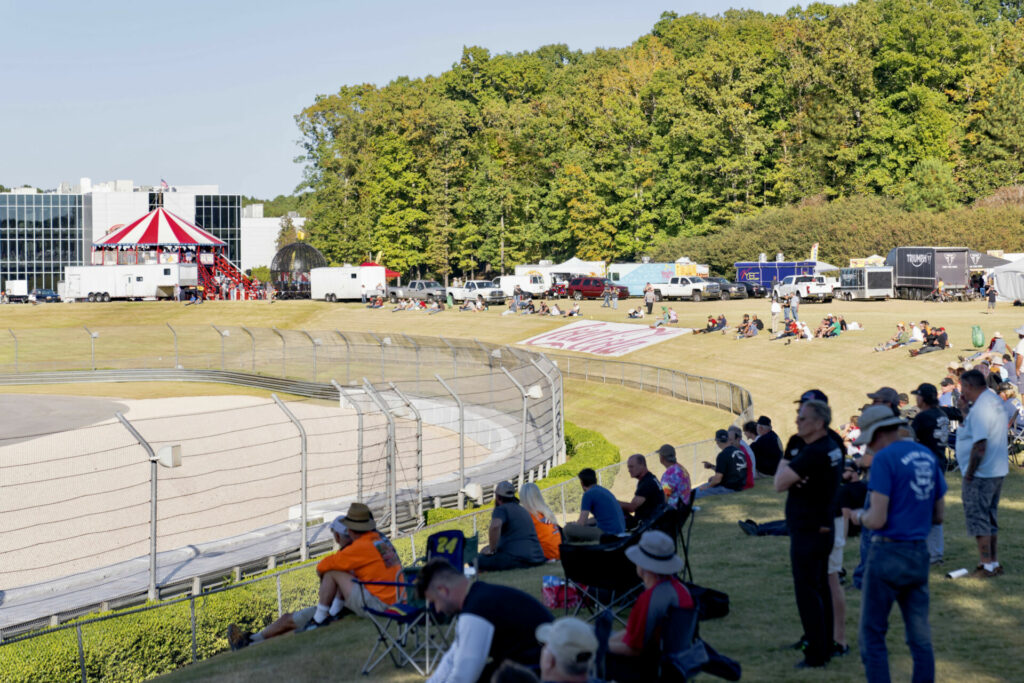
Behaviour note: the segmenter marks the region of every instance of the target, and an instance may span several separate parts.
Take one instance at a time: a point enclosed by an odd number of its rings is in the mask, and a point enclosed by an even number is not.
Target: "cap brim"
[[[554,627],[553,623],[545,623],[538,626],[535,631],[535,637],[538,642],[542,644],[546,644]]]

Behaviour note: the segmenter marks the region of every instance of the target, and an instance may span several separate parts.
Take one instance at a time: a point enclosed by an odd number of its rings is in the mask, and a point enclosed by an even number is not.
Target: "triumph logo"
[[[971,254],[971,259],[972,265],[976,266],[980,263],[980,259],[979,255],[975,254]]]
[[[955,259],[955,255],[951,253],[946,253],[944,256],[947,266],[953,266]]]
[[[907,263],[913,267],[917,268],[931,262],[931,254],[919,253],[907,254]]]

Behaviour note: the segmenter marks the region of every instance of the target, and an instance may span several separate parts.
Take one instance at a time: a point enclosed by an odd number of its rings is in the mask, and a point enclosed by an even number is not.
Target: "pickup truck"
[[[497,286],[494,282],[487,280],[468,280],[463,286],[457,287],[449,287],[446,292],[451,295],[455,301],[461,302],[470,299],[475,301],[478,295],[482,297],[485,303],[503,303],[505,299],[505,295],[502,289]]]
[[[656,299],[690,299],[697,302],[707,298],[718,298],[722,295],[719,283],[709,281],[699,276],[677,276],[669,279],[668,283],[654,284]]]
[[[783,298],[798,292],[801,300],[815,300],[829,303],[833,297],[833,292],[835,285],[831,278],[827,278],[823,276],[805,275],[791,275],[786,277],[773,288],[773,296]]]
[[[393,286],[388,287],[387,293],[389,300],[393,303],[401,299],[409,298],[419,300],[430,301],[434,300],[443,301],[446,297],[446,291],[444,287],[434,280],[412,280],[407,285]]]

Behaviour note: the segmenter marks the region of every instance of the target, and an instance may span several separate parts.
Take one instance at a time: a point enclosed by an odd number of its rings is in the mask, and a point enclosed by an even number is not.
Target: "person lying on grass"
[[[322,559],[317,567],[320,584],[318,604],[283,616],[259,632],[251,634],[232,623],[227,630],[227,640],[232,650],[238,650],[252,644],[295,631],[307,631],[332,623],[350,612],[363,617],[365,608],[384,610],[397,601],[396,587],[380,585],[359,586],[355,581],[370,582],[399,582],[402,566],[390,541],[376,530],[375,522],[369,508],[361,503],[352,503],[346,516],[340,516],[331,523],[331,531],[340,550]]]

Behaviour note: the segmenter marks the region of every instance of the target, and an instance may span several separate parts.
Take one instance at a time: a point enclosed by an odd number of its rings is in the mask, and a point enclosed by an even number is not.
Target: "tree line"
[[[950,224],[978,199],[1024,182],[1024,25],[1022,0],[864,0],[844,6],[814,4],[779,15],[734,10],[714,17],[665,13],[649,32],[627,47],[583,52],[552,44],[531,52],[493,55],[483,47],[467,47],[448,71],[421,79],[399,78],[384,86],[345,85],[335,94],[319,96],[296,117],[302,137],[308,239],[336,264],[378,254],[393,269],[437,274],[501,272],[517,263],[570,256],[606,261],[690,255],[717,263],[756,258],[759,252],[823,243],[822,257],[860,256],[889,247],[899,231],[885,221],[905,221],[913,241],[933,242],[915,231]],[[1020,210],[1005,207],[972,214],[1004,219]],[[1019,239],[1022,220],[1014,219],[996,230]],[[863,212],[865,220],[825,221]]]

